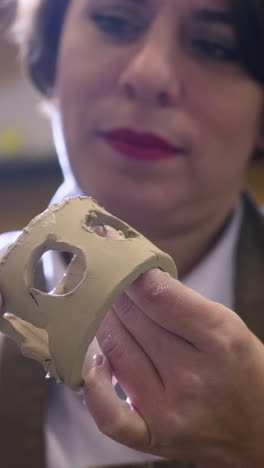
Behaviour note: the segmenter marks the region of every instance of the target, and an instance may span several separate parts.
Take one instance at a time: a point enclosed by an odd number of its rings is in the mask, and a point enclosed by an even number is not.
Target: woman
[[[156,461],[157,466],[238,467],[262,467],[264,463],[262,436],[264,425],[263,403],[264,399],[264,326],[262,316],[264,300],[262,281],[264,265],[263,222],[253,203],[243,196],[247,167],[263,150],[263,92],[264,72],[261,52],[264,39],[264,8],[257,0],[229,1],[215,0],[74,0],[39,0],[23,4],[19,29],[30,74],[36,86],[50,101],[53,125],[60,161],[67,178],[77,186],[60,190],[56,200],[69,193],[90,194],[109,211],[128,222],[174,258],[182,282],[175,281],[162,272],[154,270],[142,276],[117,301],[101,326],[97,337],[101,348],[88,371],[84,389],[85,402],[101,433],[130,448],[119,446],[95,430],[89,414],[80,410],[79,401],[64,388],[55,388],[49,401],[46,425],[49,466],[93,466],[141,462],[157,455],[174,461]],[[111,383],[113,373],[130,399],[126,403],[116,395]]]

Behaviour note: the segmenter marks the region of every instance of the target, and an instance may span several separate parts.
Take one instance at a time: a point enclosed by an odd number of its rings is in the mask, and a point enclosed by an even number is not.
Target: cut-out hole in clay
[[[125,239],[123,232],[115,230],[114,228],[107,225],[103,225],[105,226],[100,226],[90,227],[89,230],[97,235],[97,236],[105,238],[110,239],[120,240]]]
[[[41,254],[34,258],[31,266],[28,266],[28,284],[30,288],[37,289],[45,293],[56,295],[65,295],[73,291],[81,284],[85,277],[87,270],[85,259],[82,253],[76,249],[72,251],[58,248],[58,246],[55,248],[46,250]],[[51,260],[54,254],[61,256],[61,264],[62,268],[58,274],[56,274],[56,284],[52,280],[53,272],[51,271],[47,274],[48,280],[45,282],[39,278],[43,278],[43,274],[41,272],[43,265],[48,266],[53,264]]]
[[[103,226],[108,226],[112,228],[122,235],[123,238],[128,239],[137,238],[141,236],[137,232],[117,218],[114,218],[106,214],[94,210],[87,215],[85,221],[85,227],[90,231],[92,231],[102,237],[106,237],[103,231]]]

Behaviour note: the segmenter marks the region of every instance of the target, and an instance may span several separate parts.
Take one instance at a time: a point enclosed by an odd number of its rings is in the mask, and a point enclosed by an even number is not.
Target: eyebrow
[[[234,19],[232,13],[229,11],[221,11],[210,9],[202,9],[195,12],[194,11],[193,17],[198,20],[203,22],[212,23],[218,23],[223,24],[234,25]]]

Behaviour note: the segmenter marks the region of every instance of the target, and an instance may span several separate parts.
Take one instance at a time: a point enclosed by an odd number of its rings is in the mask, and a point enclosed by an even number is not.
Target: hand
[[[219,304],[209,301],[159,270],[152,270],[139,278],[116,302],[102,324],[98,333],[98,340],[105,357],[98,356],[87,375],[84,389],[86,403],[101,432],[117,441],[130,447],[164,457],[192,461],[203,467],[255,468],[264,466],[264,448],[263,444],[264,420],[264,347],[235,313]],[[116,377],[130,399],[127,403],[118,398],[112,385],[112,374]]]

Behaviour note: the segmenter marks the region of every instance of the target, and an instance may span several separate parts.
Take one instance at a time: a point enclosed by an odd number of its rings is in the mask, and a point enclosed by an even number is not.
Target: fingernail
[[[92,367],[101,367],[103,364],[104,360],[104,356],[100,354],[98,354],[93,356],[92,365],[91,363]]]

